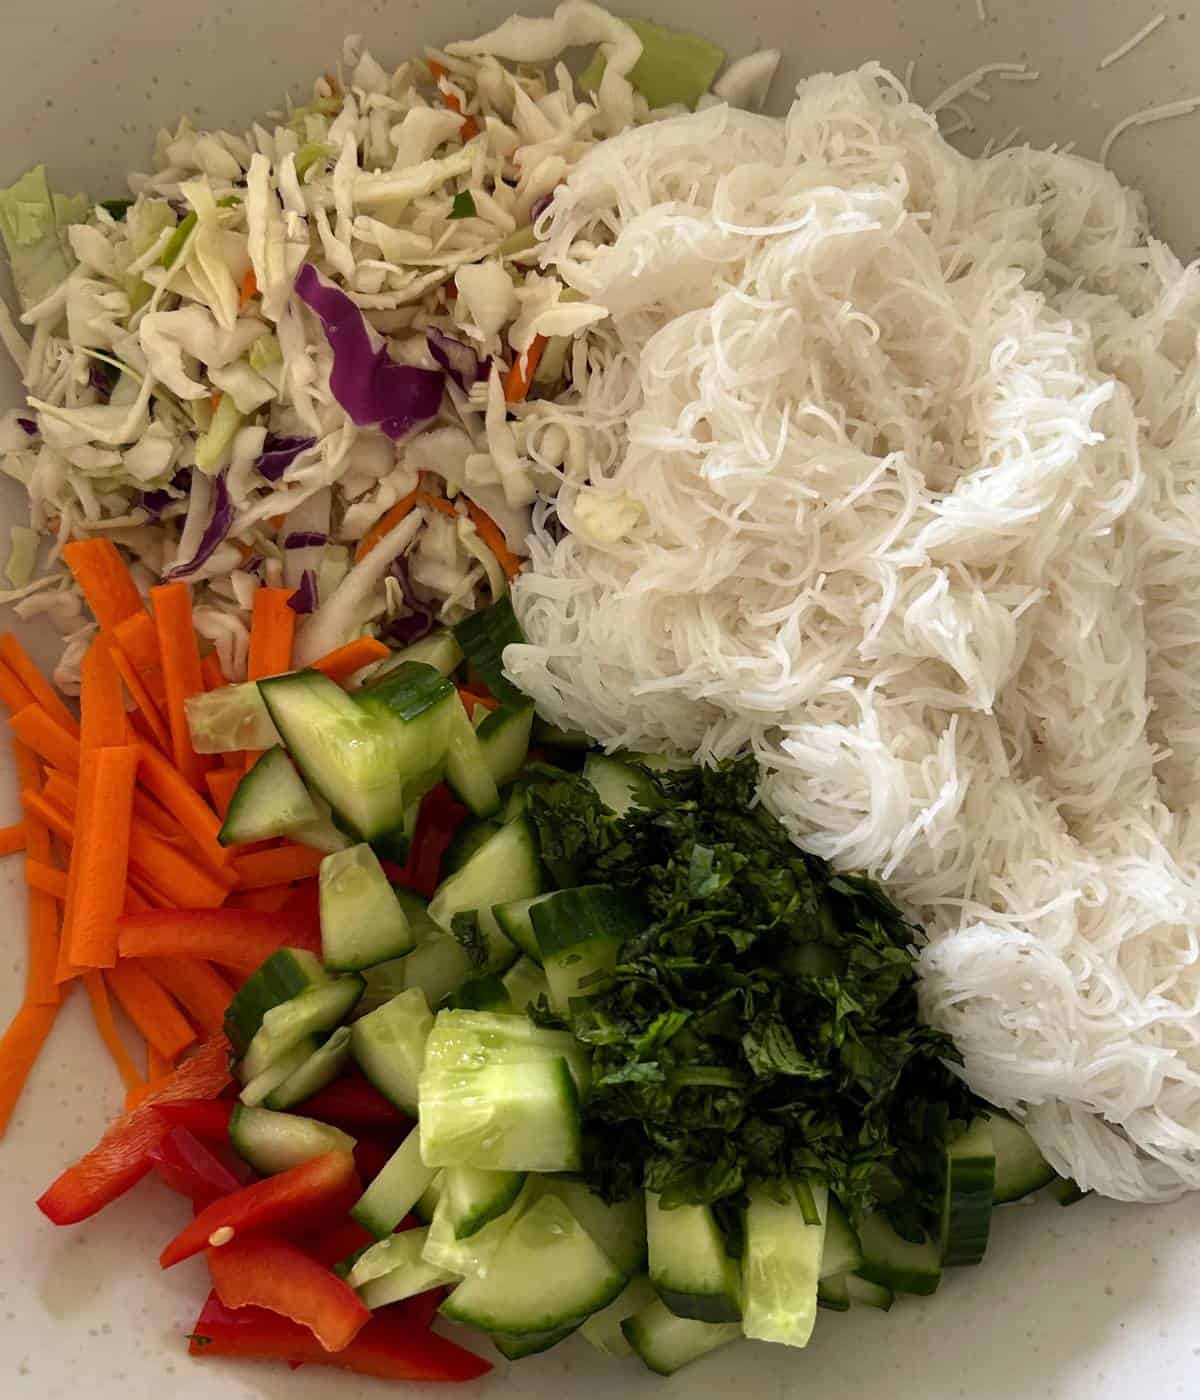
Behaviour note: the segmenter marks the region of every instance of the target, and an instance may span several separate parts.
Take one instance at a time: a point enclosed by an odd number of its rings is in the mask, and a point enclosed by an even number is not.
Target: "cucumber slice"
[[[377,679],[410,661],[430,666],[448,678],[462,663],[463,653],[453,635],[448,631],[439,631],[406,646],[381,662],[371,679]]]
[[[308,793],[318,814],[316,819],[295,828],[290,834],[292,840],[328,854],[348,849],[354,842],[336,825],[330,805],[318,794]]]
[[[503,1012],[511,1012],[515,1009],[503,980],[494,974],[486,974],[470,978],[451,995],[446,1004],[448,1008]]]
[[[468,1237],[458,1239],[447,1196],[442,1195],[430,1224],[424,1255],[426,1261],[453,1274],[459,1278],[482,1277],[489,1271],[498,1248],[512,1227],[528,1207],[529,1197],[519,1193],[505,1212],[487,1222]]]
[[[675,1315],[712,1323],[736,1321],[742,1314],[737,1263],[726,1253],[725,1242],[711,1208],[705,1205],[685,1205],[669,1210],[662,1208],[658,1194],[647,1191],[645,1203],[649,1260],[649,1277],[661,1299]]]
[[[412,1229],[395,1234],[362,1252],[355,1261],[347,1277],[347,1283],[358,1291],[365,1305],[374,1310],[458,1280],[456,1276],[429,1264],[423,1256],[428,1229]]]
[[[238,1104],[234,1109],[230,1122],[230,1142],[235,1151],[256,1170],[265,1175],[284,1172],[331,1151],[353,1152],[357,1140],[336,1127],[297,1115]]]
[[[653,785],[644,773],[617,759],[597,753],[590,753],[585,760],[582,775],[593,787],[603,803],[619,818],[634,806],[649,806],[657,796]]]
[[[349,1062],[351,1050],[351,1028],[342,1026],[338,1029],[284,1081],[267,1095],[264,1104],[266,1108],[278,1111],[284,1111],[304,1102],[341,1076]]]
[[[505,939],[491,912],[494,905],[533,896],[543,891],[543,875],[536,836],[530,823],[522,817],[507,824],[492,836],[452,875],[437,890],[429,906],[429,916],[448,932],[452,932],[452,920],[458,913],[473,912],[478,914],[481,930],[488,939]]]
[[[494,1346],[508,1361],[516,1361],[548,1350],[570,1337],[578,1329],[575,1324],[563,1328],[517,1336],[501,1333],[493,1333],[491,1339]]]
[[[541,901],[552,898],[552,894],[539,894],[532,897],[510,901],[492,906],[492,915],[496,923],[504,933],[521,951],[528,958],[541,965],[542,955],[533,926],[531,915],[532,908]]]
[[[736,1323],[714,1324],[678,1317],[659,1298],[620,1324],[622,1331],[631,1348],[649,1369],[660,1375],[667,1376],[714,1350],[742,1337],[741,1326]]]
[[[259,1029],[247,1049],[243,1062],[244,1079],[253,1079],[308,1037],[334,1028],[348,1017],[361,996],[365,984],[360,976],[349,974],[310,989],[266,1011]]]
[[[498,788],[493,778],[480,740],[462,705],[458,703],[450,727],[446,763],[446,780],[450,787],[474,815],[483,819],[500,811],[501,803]]]
[[[522,956],[505,973],[502,980],[511,1009],[519,1013],[526,1013],[529,1007],[543,1000],[549,1002],[549,984],[543,971],[532,959]]]
[[[261,841],[289,834],[309,823],[316,823],[319,818],[318,810],[283,748],[278,745],[264,752],[242,779],[232,796],[226,817],[218,835],[219,844],[231,845]]]
[[[856,1271],[862,1263],[862,1251],[858,1236],[837,1199],[829,1194],[828,1199],[824,1241],[820,1264],[820,1279]]]
[[[192,747],[199,754],[235,753],[266,750],[280,744],[281,740],[256,683],[246,683],[225,686],[186,698],[184,703]]]
[[[473,1235],[489,1222],[506,1213],[513,1206],[525,1183],[525,1174],[517,1172],[488,1172],[462,1167],[446,1168],[442,1197],[448,1221],[456,1239],[463,1240]]]
[[[843,1312],[850,1310],[850,1299],[846,1273],[838,1273],[819,1279],[817,1291],[817,1306],[830,1310]]]
[[[415,820],[413,804],[440,781],[445,771],[449,742],[462,710],[454,685],[431,666],[408,661],[356,693],[353,699],[361,709],[390,728],[394,740],[397,769],[403,783],[406,811],[403,819],[392,828],[405,834],[402,841],[389,847],[388,854],[400,859]]]
[[[425,1224],[431,1224],[444,1187],[445,1172],[440,1170],[435,1173],[430,1183],[413,1208],[413,1214]]]
[[[356,1010],[364,1014],[378,1009],[406,989],[407,981],[407,963],[411,954],[363,970],[362,975],[366,984],[365,990]]]
[[[517,1220],[498,1247],[486,1276],[464,1280],[442,1305],[441,1312],[450,1319],[486,1330],[520,1337],[572,1327],[613,1300],[625,1285],[625,1279],[561,1201],[547,1194],[536,1201]]]
[[[871,1307],[885,1311],[890,1310],[894,1300],[894,1293],[890,1288],[880,1285],[855,1274],[846,1275],[845,1281],[848,1295],[852,1303]]]
[[[569,1033],[535,1026],[525,1015],[455,1010],[439,1012],[426,1049],[425,1069],[450,1071],[479,1069],[496,1064],[518,1064],[533,1061],[566,1059],[580,1095],[585,1097],[590,1087],[590,1060],[586,1048]]]
[[[527,703],[527,697],[503,674],[503,649],[510,644],[525,641],[510,600],[507,596],[488,608],[470,615],[453,627],[454,636],[470,666],[482,676],[491,694],[502,703],[516,705]]]
[[[917,1244],[903,1240],[880,1214],[868,1214],[858,1224],[863,1257],[858,1273],[864,1279],[894,1291],[928,1295],[936,1291],[941,1279],[941,1253],[939,1241],[930,1240]]]
[[[795,1347],[806,1347],[811,1337],[817,1314],[817,1289],[824,1243],[828,1188],[822,1185],[808,1187],[821,1223],[808,1224],[792,1183],[774,1183],[751,1186],[745,1218],[746,1241],[743,1274],[744,1295],[743,1330],[747,1337]]]
[[[529,913],[551,993],[551,1003],[561,1016],[569,1014],[572,998],[592,996],[605,988],[625,941],[643,931],[649,922],[646,915],[628,895],[604,884],[554,892],[530,906]]]
[[[406,807],[400,827],[373,839],[372,846],[380,858],[402,865],[407,862],[420,813],[423,792],[411,800]],[[440,774],[431,770],[434,782]]]
[[[399,903],[374,851],[366,843],[326,856],[320,867],[320,919],[323,961],[328,968],[340,971],[355,971],[402,956],[413,948],[415,939],[403,907]]]
[[[224,1016],[224,1030],[235,1052],[243,1054],[260,1028],[266,1012],[314,987],[327,984],[330,980],[320,960],[310,952],[285,948],[271,955],[246,981],[234,996]]]
[[[406,987],[421,989],[431,1007],[438,1007],[454,992],[475,974],[469,955],[453,936],[440,930],[438,936],[415,949],[405,960],[404,978]]]
[[[986,1253],[993,1202],[996,1163],[990,1122],[979,1116],[971,1123],[966,1132],[947,1145],[943,1201],[941,1249],[943,1266],[978,1264]]]
[[[423,993],[419,988],[412,988],[398,995],[382,1006],[359,1018],[351,1027],[351,1044],[353,1056],[369,1081],[395,1105],[415,1117],[418,1110],[418,1080],[425,1061],[426,1045],[435,1021]]]
[[[632,1349],[620,1325],[657,1298],[653,1285],[645,1275],[638,1275],[632,1279],[614,1301],[605,1308],[591,1315],[579,1329],[582,1336],[599,1351],[615,1359],[621,1359],[632,1354]]]
[[[414,935],[415,943],[419,945],[441,935],[443,930],[429,916],[427,899],[413,891],[400,886],[393,886],[394,895],[404,911]]]
[[[625,1201],[608,1204],[581,1180],[561,1176],[538,1178],[534,1185],[539,1194],[553,1194],[563,1201],[597,1244],[626,1277],[645,1272],[648,1262],[646,1205],[644,1193],[639,1192]]]
[[[477,820],[466,818],[456,831],[442,857],[439,873],[440,881],[444,881],[467,862],[474,853],[502,828],[503,822],[492,819]]]
[[[526,761],[529,746],[534,712],[531,704],[517,707],[503,707],[488,714],[476,730],[479,745],[490,775],[497,788],[505,787],[514,780]]]
[[[239,1095],[240,1102],[248,1107],[256,1107],[264,1103],[267,1098],[305,1065],[320,1048],[315,1036],[309,1036],[255,1077],[246,1079]],[[244,1071],[244,1064],[238,1068]]]
[[[419,1134],[414,1129],[405,1139],[350,1212],[355,1220],[379,1239],[384,1239],[392,1233],[429,1187],[435,1170],[425,1165],[421,1158]]]
[[[1027,1130],[1020,1124],[1005,1115],[994,1112],[990,1119],[995,1157],[994,1202],[998,1204],[1017,1200],[1049,1184],[1055,1178],[1054,1170],[1045,1159]]]

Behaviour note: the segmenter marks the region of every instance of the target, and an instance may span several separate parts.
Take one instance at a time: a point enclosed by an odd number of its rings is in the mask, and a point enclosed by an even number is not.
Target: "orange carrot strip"
[[[109,968],[115,964],[117,945],[116,920],[124,913],[125,891],[133,827],[133,800],[138,768],[138,750],[131,746],[96,749],[86,756],[81,774],[77,818],[77,837],[72,850],[71,879],[79,878],[68,907],[67,938],[70,962],[76,967]]]
[[[123,1041],[117,1028],[103,974],[97,971],[88,971],[83,977],[97,1030],[115,1065],[126,1090],[132,1092],[142,1087],[144,1083]]]
[[[20,788],[40,788],[42,780],[42,770],[40,762],[30,749],[19,741],[14,740],[12,747]]]
[[[119,1004],[148,1043],[169,1059],[177,1056],[195,1040],[195,1033],[178,1007],[140,962],[122,960],[106,973],[106,979]]]
[[[113,637],[116,644],[130,661],[147,691],[160,709],[166,705],[166,688],[157,629],[154,620],[147,611],[142,610],[121,622],[114,630]]]
[[[64,902],[67,894],[67,876],[65,872],[34,858],[26,857],[24,870],[25,879],[30,892],[40,892],[60,902]]]
[[[69,845],[73,837],[73,826],[71,816],[64,814],[61,809],[34,789],[22,789],[21,799],[26,812],[44,823],[52,833]]]
[[[523,566],[521,560],[508,549],[503,532],[492,518],[480,507],[468,498],[466,505],[468,515],[484,543],[493,554],[508,578],[512,580],[520,573]]]
[[[339,647],[313,663],[313,667],[340,684],[363,668],[387,657],[391,654],[388,647],[374,638],[363,637]]]
[[[108,644],[102,636],[97,636],[88,648],[81,666],[81,746],[86,749],[123,745],[127,740],[129,729],[120,674],[113,661]]]
[[[135,817],[142,828],[158,835],[173,843],[187,840],[187,834],[174,817],[149,795],[140,791],[135,791],[133,807]],[[73,815],[76,809],[78,798],[78,783],[74,778],[61,771],[52,769],[48,774],[43,791],[45,796],[64,812]]]
[[[6,665],[0,662],[0,700],[12,713],[34,703],[34,697],[14,672]]]
[[[228,855],[217,839],[222,823],[210,806],[190,784],[185,776],[160,753],[148,745],[140,744],[138,781],[151,792],[179,822],[185,834],[207,864],[219,872],[228,862]]]
[[[504,392],[506,402],[510,404],[524,401],[532,384],[533,378],[547,343],[547,337],[537,334],[528,349],[522,354],[517,356],[505,377]]]
[[[219,657],[215,651],[204,656],[201,661],[201,669],[205,690],[211,690],[222,688],[229,683],[224,674]]]
[[[205,774],[205,781],[218,815],[223,819],[227,813],[234,793],[239,785],[243,775],[240,769],[223,768],[211,770]]]
[[[24,822],[20,822],[0,829],[0,856],[18,853],[25,850],[27,842]]]
[[[70,980],[84,970],[72,961],[72,938],[85,864],[91,874],[100,862],[99,842],[94,826],[85,825],[85,815],[97,812],[95,791],[100,775],[99,756],[101,749],[89,753],[89,763],[81,766],[75,780],[58,770],[50,770],[44,789],[46,798],[71,815],[72,827],[68,868],[68,882],[55,979],[60,984]],[[126,879],[127,847],[119,876],[122,890]],[[132,806],[132,788],[128,802]],[[103,966],[96,962],[89,966]]]
[[[54,853],[49,829],[44,822],[27,812],[24,818],[26,838],[26,879],[28,887],[28,929],[25,1003],[40,1005],[56,1005],[61,997],[55,978],[59,953],[59,899],[56,894],[37,888],[29,873],[30,864],[36,865],[53,877],[65,896],[65,874],[53,866]],[[21,787],[40,782],[40,765],[31,751],[18,741],[12,746]]]
[[[258,286],[254,270],[251,266],[244,274],[239,289],[239,308],[244,309],[247,304],[258,295]]]
[[[52,684],[47,681],[17,638],[12,633],[0,633],[0,658],[11,670],[48,715],[75,737],[79,736],[79,722],[65,704]]]
[[[461,125],[459,134],[461,139],[464,144],[472,139],[480,132],[481,128],[479,123],[476,117],[472,115],[467,115]]]
[[[53,1025],[58,1011],[58,1005],[36,1005],[26,1004],[17,1013],[0,1041],[0,1137],[6,1131],[22,1091]]]
[[[203,1030],[214,1031],[221,1030],[225,1013],[234,995],[234,989],[211,963],[199,958],[163,958],[151,957],[142,960],[147,969],[183,1008],[191,1019]]]
[[[162,1055],[152,1043],[147,1048],[147,1090],[157,1087],[160,1083],[171,1075],[176,1067],[174,1058]]]
[[[417,500],[420,505],[436,510],[451,518],[457,518],[458,513],[454,505],[449,501],[445,499],[420,490],[417,494]]]
[[[247,680],[257,680],[286,672],[291,666],[292,646],[297,615],[287,604],[294,590],[262,587],[255,592],[253,603],[247,669]]]
[[[288,844],[275,849],[261,851],[239,857],[233,863],[238,876],[238,888],[243,891],[255,890],[308,878],[318,873],[322,857],[320,852],[298,844]]]
[[[419,492],[414,490],[398,501],[383,514],[367,532],[357,546],[355,554],[356,562],[362,559],[376,547],[380,541],[410,513],[418,499]]]
[[[35,703],[16,712],[10,719],[12,734],[53,767],[68,773],[77,773],[80,765],[80,741],[46,712],[39,704]]]
[[[114,647],[112,651],[112,659],[126,688],[135,702],[138,712],[154,742],[163,752],[169,752],[171,748],[170,734],[152,697],[147,690],[133,666],[123,652]]]
[[[102,630],[111,633],[119,623],[143,608],[141,596],[131,575],[115,544],[109,540],[96,538],[64,545],[63,556]]]
[[[169,722],[175,767],[194,788],[199,787],[212,760],[196,753],[192,746],[185,710],[185,699],[204,691],[205,684],[192,617],[190,590],[186,584],[179,582],[152,588],[151,594],[165,683],[167,717]]]
[[[280,884],[251,889],[230,898],[236,900],[238,907],[269,913],[279,912],[290,900],[294,892],[290,884]]]
[[[174,907],[172,900],[157,890],[147,881],[131,873],[126,894],[126,913],[146,912],[151,909],[162,909]]]

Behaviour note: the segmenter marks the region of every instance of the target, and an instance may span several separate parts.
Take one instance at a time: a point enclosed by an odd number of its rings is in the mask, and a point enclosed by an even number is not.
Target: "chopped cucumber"
[[[941,1279],[941,1253],[939,1243],[931,1239],[919,1244],[902,1239],[880,1214],[868,1214],[859,1223],[859,1235],[862,1248],[863,1260],[858,1272],[864,1279],[894,1291],[925,1295],[935,1292]]]
[[[533,1203],[514,1224],[499,1245],[486,1276],[464,1280],[443,1304],[441,1312],[452,1320],[512,1336],[525,1336],[572,1327],[613,1300],[625,1285],[625,1279],[561,1201],[546,1194]]]
[[[492,1220],[505,1214],[515,1202],[525,1183],[525,1174],[517,1172],[488,1172],[462,1167],[446,1168],[442,1198],[455,1238],[461,1240],[470,1237]]]
[[[469,955],[454,936],[439,930],[438,936],[424,943],[407,956],[404,977],[406,986],[422,990],[431,1008],[439,1006],[472,976],[474,971]],[[506,966],[505,962],[501,957],[500,966]]]
[[[335,1030],[325,1042],[276,1088],[269,1093],[264,1101],[266,1108],[279,1111],[287,1110],[306,1101],[341,1076],[349,1061],[351,1050],[351,1029],[344,1026]]]
[[[332,810],[324,798],[318,794],[308,793],[317,812],[316,819],[298,826],[289,833],[292,840],[328,854],[348,849],[354,843],[334,821]]]
[[[514,900],[492,906],[491,912],[496,923],[508,938],[529,958],[540,965],[542,961],[542,955],[532,921],[531,910],[537,903],[553,897],[553,894],[539,894],[528,898]]]
[[[499,792],[478,736],[461,704],[457,704],[450,726],[446,763],[446,780],[450,787],[475,816],[485,818],[497,813],[501,807]]]
[[[418,1081],[424,1064],[427,1040],[435,1022],[423,992],[417,988],[410,988],[357,1020],[351,1028],[352,1053],[367,1079],[396,1106],[415,1117],[418,1109]]]
[[[379,1239],[388,1238],[429,1187],[435,1170],[425,1165],[421,1156],[419,1134],[414,1129],[405,1139],[350,1212],[355,1220]]]
[[[470,978],[451,995],[446,1004],[449,1009],[464,1009],[501,1012],[511,1012],[515,1009],[503,980],[495,974],[490,973]]]
[[[200,754],[236,753],[271,749],[281,743],[280,738],[256,682],[238,683],[189,697],[185,701],[185,710],[192,747]]]
[[[261,841],[289,834],[308,823],[319,820],[319,812],[283,748],[276,746],[264,752],[242,779],[232,796],[225,820],[218,835],[219,844],[231,845]]]
[[[509,681],[503,670],[503,651],[507,645],[525,641],[514,613],[510,598],[506,596],[488,608],[468,616],[453,627],[454,636],[470,666],[482,676],[492,696],[504,704],[518,705],[526,703],[527,699],[520,690]]]
[[[569,1033],[535,1026],[525,1015],[454,1010],[439,1012],[426,1049],[426,1070],[473,1070],[496,1064],[517,1064],[532,1061],[564,1059],[568,1062],[580,1096],[586,1096],[590,1086],[590,1060],[586,1048]]]
[[[543,971],[534,961],[522,955],[504,974],[502,980],[511,1009],[524,1014],[530,1006],[542,1000],[549,1001],[549,984]]]
[[[374,851],[366,843],[326,856],[320,867],[320,923],[324,965],[338,971],[357,971],[404,955],[413,948],[415,940],[406,915],[391,886]]]
[[[518,1336],[502,1333],[492,1333],[491,1339],[494,1346],[508,1361],[516,1361],[532,1355],[543,1353],[570,1337],[578,1328],[573,1324],[565,1327],[544,1332],[531,1333]]]
[[[504,826],[484,843],[465,863],[439,887],[429,906],[429,916],[450,933],[454,915],[465,912],[477,912],[481,930],[489,940],[505,937],[491,914],[494,905],[533,896],[543,891],[543,875],[536,836],[531,825],[523,816]]]
[[[355,1139],[336,1127],[294,1114],[275,1112],[264,1108],[239,1105],[234,1108],[230,1123],[230,1142],[236,1152],[256,1170],[265,1175],[284,1172],[331,1151],[352,1152],[356,1144]]]
[[[320,1048],[315,1036],[309,1036],[255,1077],[246,1079],[238,1099],[248,1107],[258,1107],[294,1074],[298,1072]]]
[[[406,989],[407,983],[407,965],[410,955],[392,960],[363,970],[362,975],[366,984],[365,990],[356,1010],[362,1013],[376,1010]]]
[[[669,1210],[662,1208],[658,1194],[647,1191],[645,1201],[650,1279],[663,1302],[677,1315],[711,1323],[736,1321],[742,1314],[737,1264],[726,1251],[725,1240],[708,1205],[684,1205]]]
[[[550,988],[552,1006],[562,1015],[567,1015],[573,998],[592,996],[606,986],[625,941],[643,931],[649,921],[646,914],[630,896],[607,885],[594,885],[556,892],[530,906],[529,914]]]
[[[360,976],[349,974],[311,988],[265,1012],[261,1025],[247,1049],[243,1063],[244,1079],[253,1079],[308,1037],[332,1029],[348,1017],[361,995],[365,984]]]
[[[820,1278],[824,1278],[858,1270],[862,1260],[862,1251],[858,1236],[837,1199],[830,1194],[827,1203],[827,1211],[824,1240],[820,1263]]]
[[[448,744],[462,709],[454,685],[431,666],[408,661],[354,694],[356,705],[387,728],[393,737],[396,772],[402,782],[406,804],[401,821],[392,824],[392,831],[408,832],[416,818],[413,804],[440,781],[445,769]],[[400,857],[398,849],[388,852]]]
[[[852,1303],[868,1306],[885,1311],[890,1309],[894,1300],[894,1294],[891,1289],[864,1278],[857,1274],[848,1274],[845,1280],[848,1295]]]
[[[430,1224],[434,1218],[444,1185],[445,1172],[440,1170],[434,1175],[429,1185],[422,1194],[413,1208],[413,1214],[425,1224]]]
[[[1012,1119],[1000,1113],[993,1113],[990,1120],[995,1156],[994,1202],[998,1204],[1018,1200],[1048,1184],[1054,1179],[1054,1170],[1045,1159],[1026,1129]]]
[[[404,911],[414,935],[415,943],[419,945],[441,935],[442,930],[428,915],[428,900],[414,891],[398,886],[393,886],[393,893]]]
[[[745,1217],[746,1242],[743,1269],[744,1296],[743,1331],[747,1337],[798,1347],[807,1346],[816,1322],[817,1290],[824,1242],[827,1213],[827,1189],[824,1185],[807,1187],[821,1223],[814,1225],[806,1222],[806,1213],[790,1182],[752,1185]]]
[[[851,1306],[846,1273],[837,1273],[819,1279],[817,1293],[817,1306],[836,1311],[848,1311]]]
[[[373,679],[377,679],[381,676],[398,668],[407,662],[417,662],[432,667],[449,678],[462,662],[464,654],[450,631],[439,631],[410,644],[382,662]]]
[[[467,862],[474,853],[493,835],[500,830],[503,822],[493,819],[477,820],[467,817],[455,832],[442,857],[439,874],[440,880],[444,881]]]
[[[266,1012],[312,988],[327,984],[330,980],[320,960],[308,951],[284,948],[271,955],[246,981],[233,997],[224,1017],[224,1030],[235,1052],[243,1054],[261,1027]]]
[[[590,753],[585,761],[582,776],[593,787],[603,803],[617,816],[623,816],[633,806],[649,806],[657,795],[652,784],[645,774],[617,759],[597,753]]]
[[[347,1283],[358,1292],[366,1306],[374,1310],[456,1281],[456,1276],[429,1264],[423,1255],[428,1229],[412,1229],[395,1234],[362,1252],[356,1259],[347,1276]]]
[[[993,1202],[996,1162],[990,1123],[985,1117],[975,1119],[963,1134],[947,1145],[943,1199],[941,1253],[943,1266],[978,1264],[986,1253]]]
[[[403,865],[408,858],[420,813],[421,796],[416,796],[406,806],[400,827],[374,838],[371,846],[381,858]],[[432,770],[417,781],[422,782],[428,777],[435,781],[439,775],[436,771]]]
[[[741,1326],[736,1323],[713,1324],[676,1316],[660,1299],[656,1299],[621,1324],[621,1329],[631,1348],[649,1369],[661,1375],[668,1376],[717,1348],[742,1338]]]
[[[497,788],[503,788],[513,781],[525,763],[528,751],[534,711],[531,704],[517,707],[505,706],[487,715],[477,729],[478,743],[491,778]]]
[[[489,1271],[498,1248],[512,1227],[528,1207],[529,1199],[519,1191],[507,1210],[484,1224],[466,1238],[457,1237],[449,1203],[445,1193],[440,1199],[431,1222],[424,1253],[427,1262],[463,1278],[481,1277]]]
[[[534,1185],[539,1194],[553,1194],[560,1198],[621,1272],[629,1276],[646,1271],[648,1262],[646,1205],[644,1193],[638,1192],[625,1201],[607,1203],[581,1180],[559,1176],[538,1178]]]
[[[632,1349],[622,1329],[622,1323],[644,1308],[658,1297],[646,1275],[638,1275],[632,1279],[614,1301],[605,1308],[591,1315],[581,1326],[580,1333],[596,1349],[616,1360],[632,1355]]]

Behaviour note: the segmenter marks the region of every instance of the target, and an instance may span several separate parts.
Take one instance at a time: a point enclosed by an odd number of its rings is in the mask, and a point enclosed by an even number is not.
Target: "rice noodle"
[[[890,75],[871,64],[856,73],[808,79],[783,121],[716,107],[624,134],[590,151],[555,196],[545,262],[611,314],[576,358],[575,395],[544,410],[581,449],[592,478],[566,471],[557,514],[573,533],[534,531],[531,566],[512,591],[529,644],[507,649],[506,667],[554,723],[586,729],[613,748],[685,748],[711,759],[751,746],[763,764],[762,798],[808,849],[884,877],[928,930],[921,957],[925,1011],[958,1040],[973,1087],[1026,1119],[1050,1162],[1084,1186],[1123,1199],[1163,1200],[1200,1181],[1200,771],[1200,272],[1148,237],[1141,200],[1096,163],[1022,147],[976,161],[954,150]]]

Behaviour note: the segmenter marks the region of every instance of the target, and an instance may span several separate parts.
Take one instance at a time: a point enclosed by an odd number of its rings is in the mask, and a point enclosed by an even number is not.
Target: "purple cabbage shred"
[[[301,453],[310,449],[316,444],[316,438],[279,436],[268,433],[264,443],[263,451],[255,464],[261,475],[271,482],[278,481]]]
[[[20,417],[16,421],[26,434],[30,436],[36,436],[39,430],[37,422],[31,418]]]
[[[298,615],[308,615],[316,610],[318,603],[317,577],[313,570],[304,570],[299,586],[288,599],[288,606]]]
[[[284,549],[294,549],[325,546],[329,541],[329,537],[326,533],[314,531],[300,531],[291,533],[284,538],[283,545]]]
[[[487,378],[490,368],[490,359],[480,360],[472,347],[436,329],[430,329],[425,336],[430,354],[463,392],[468,392],[475,383]]]
[[[175,566],[162,576],[165,583],[188,577],[205,564],[228,534],[234,519],[234,509],[226,481],[226,472],[222,471],[215,477],[211,516],[192,559]]]

